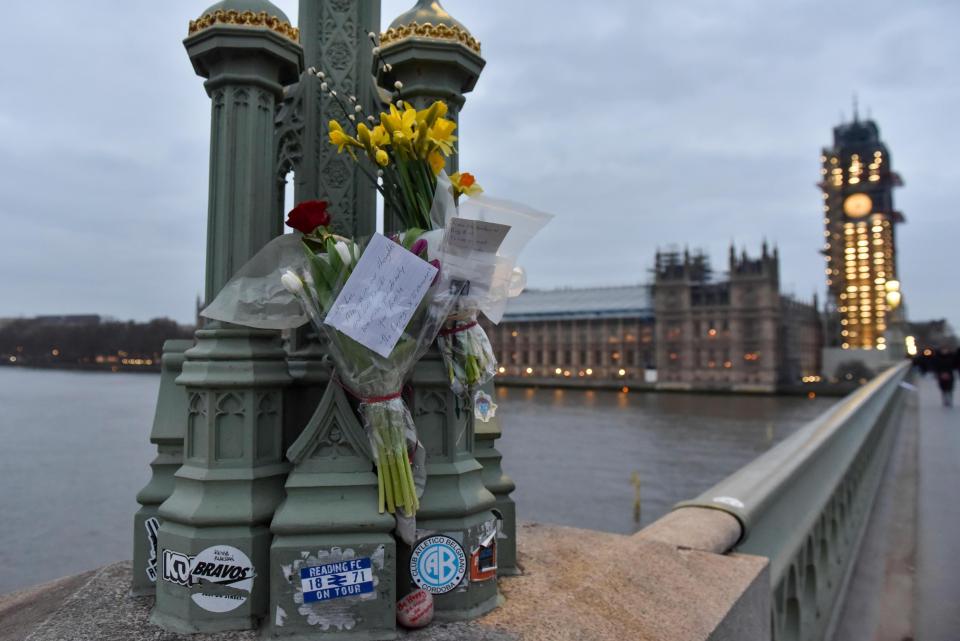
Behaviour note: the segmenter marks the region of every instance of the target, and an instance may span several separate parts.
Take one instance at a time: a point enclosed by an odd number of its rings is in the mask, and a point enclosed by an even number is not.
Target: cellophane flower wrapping
[[[492,346],[483,328],[477,322],[481,312],[496,325],[500,321],[516,281],[515,271],[517,256],[531,238],[553,217],[519,204],[478,195],[456,206],[449,179],[442,173],[439,177],[431,212],[433,225],[445,228],[437,255],[449,279],[465,282],[463,291],[437,339],[452,390],[459,395],[467,396],[496,376],[497,364]],[[506,226],[510,228],[495,252],[478,249],[482,244],[461,231],[456,240],[449,234],[452,220],[458,219]]]
[[[478,323],[476,309],[467,312],[450,316],[442,329],[438,333],[437,342],[452,391],[459,396],[468,396],[472,391],[493,379],[497,369],[497,361],[491,344],[484,330]]]

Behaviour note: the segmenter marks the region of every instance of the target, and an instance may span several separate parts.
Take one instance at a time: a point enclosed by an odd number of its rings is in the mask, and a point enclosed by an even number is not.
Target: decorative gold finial
[[[388,29],[380,35],[380,45],[385,47],[409,38],[419,38],[450,41],[459,43],[478,54],[481,53],[480,42],[459,22],[444,9],[438,0],[418,0],[416,5],[393,21]]]
[[[189,24],[188,35],[191,36],[203,30],[218,24],[244,27],[265,28],[275,32],[291,41],[299,43],[299,29],[293,26],[287,21],[279,17],[271,15],[264,11],[258,12],[248,11],[226,10],[219,9],[214,11],[209,11],[196,20],[191,20]]]

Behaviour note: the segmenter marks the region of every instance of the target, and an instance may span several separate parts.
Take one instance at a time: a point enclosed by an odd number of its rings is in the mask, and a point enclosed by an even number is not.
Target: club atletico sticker
[[[410,562],[410,575],[416,585],[432,594],[444,594],[456,588],[464,578],[467,568],[467,559],[462,547],[455,539],[442,535],[426,537],[414,548]]]

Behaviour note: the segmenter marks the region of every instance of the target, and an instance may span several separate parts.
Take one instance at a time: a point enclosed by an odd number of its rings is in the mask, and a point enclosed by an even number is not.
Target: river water
[[[617,532],[632,532],[662,515],[677,501],[697,495],[830,406],[832,400],[794,398],[502,388],[497,397],[505,435],[497,444],[504,455],[504,468],[515,480],[519,518]],[[130,557],[136,493],[146,484],[154,451],[148,440],[159,381],[157,375],[72,372],[0,367],[0,594]],[[639,478],[641,509],[636,519],[634,473]]]

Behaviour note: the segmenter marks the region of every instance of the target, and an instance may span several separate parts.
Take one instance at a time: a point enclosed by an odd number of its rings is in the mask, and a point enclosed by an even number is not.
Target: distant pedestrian
[[[954,370],[956,366],[956,356],[954,352],[945,348],[940,348],[934,356],[933,361],[933,369],[942,393],[943,404],[948,407],[952,406],[953,402],[954,374]]]

